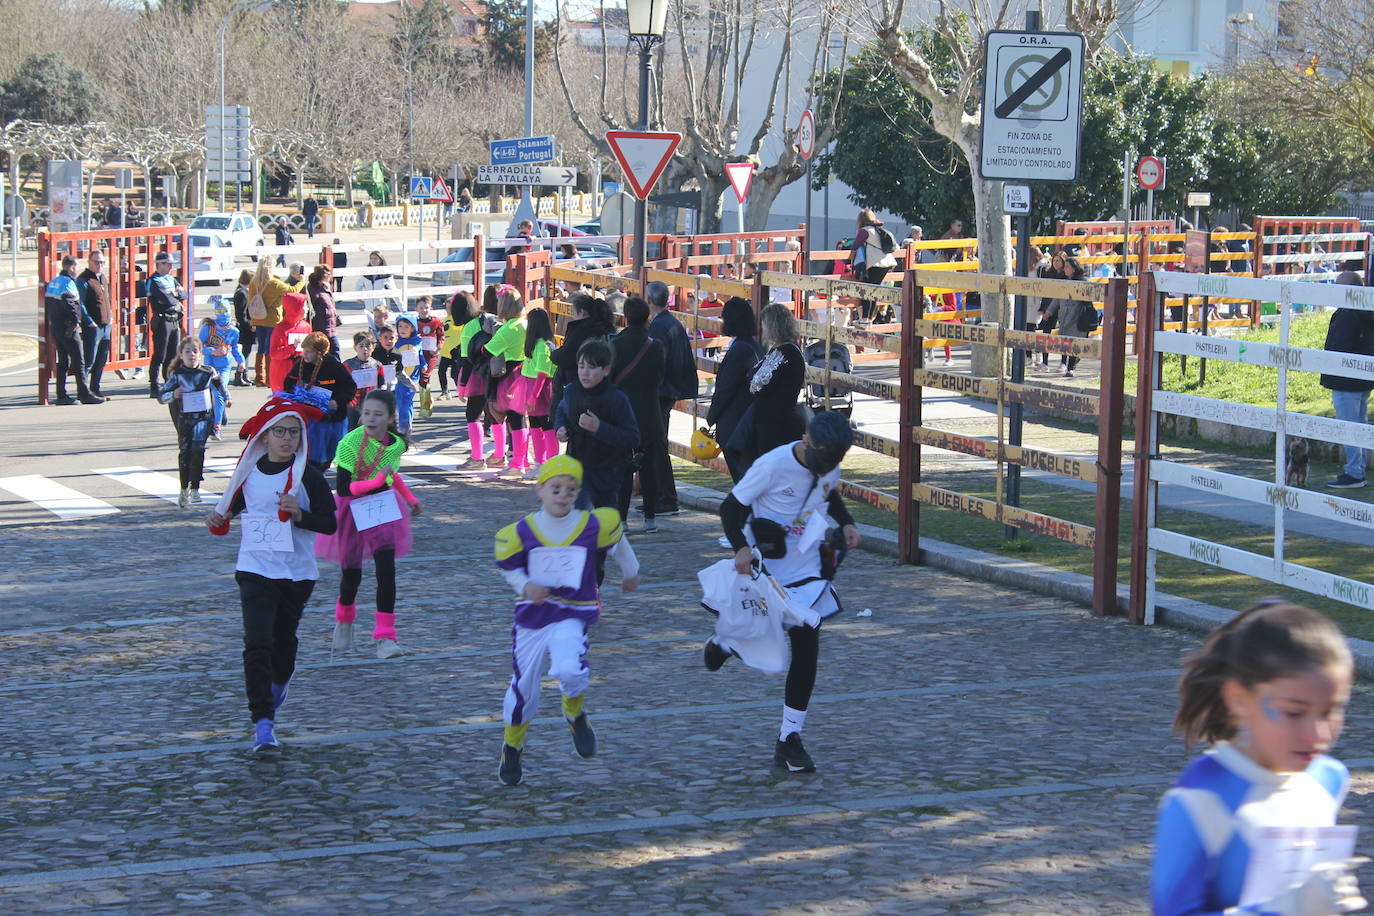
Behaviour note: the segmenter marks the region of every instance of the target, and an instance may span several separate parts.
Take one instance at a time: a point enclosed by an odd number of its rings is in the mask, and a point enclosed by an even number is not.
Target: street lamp
[[[225,198],[226,169],[225,164],[226,149],[225,138],[225,118],[224,113],[226,105],[225,82],[226,32],[230,19],[235,15],[264,5],[262,0],[238,0],[224,13],[219,30],[219,155],[219,192],[221,209],[227,211],[227,202]]]
[[[629,38],[639,47],[639,98],[638,129],[642,131],[649,128],[649,88],[652,69],[652,49],[664,39],[668,0],[626,0]],[[645,258],[647,210],[647,202],[637,198],[635,209],[635,234],[633,254],[636,273],[642,270]]]

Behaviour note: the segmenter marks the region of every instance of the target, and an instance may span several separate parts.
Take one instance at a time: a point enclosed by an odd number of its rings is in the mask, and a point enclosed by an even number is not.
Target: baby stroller
[[[851,373],[853,366],[852,356],[847,346],[838,342],[832,342],[827,356],[825,339],[817,339],[804,348],[803,355],[807,366],[822,370],[828,368],[833,372]],[[832,385],[830,390],[829,409],[838,413],[848,419],[853,416],[853,393]],[[826,410],[826,393],[824,384],[811,383],[806,386],[806,406],[813,411]]]

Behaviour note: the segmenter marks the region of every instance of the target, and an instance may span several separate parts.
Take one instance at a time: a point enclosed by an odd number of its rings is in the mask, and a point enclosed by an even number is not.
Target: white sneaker
[[[189,489],[182,489],[179,495],[177,504],[179,508],[186,509],[190,507],[190,493]]]
[[[190,488],[188,496],[188,501],[190,506],[199,506],[205,504],[198,488]]]
[[[718,539],[719,546],[725,549],[732,549],[731,544],[729,540],[726,536],[720,536]]]
[[[126,370],[122,369],[115,369],[114,372],[117,377],[122,380],[127,380],[128,378]]]
[[[525,469],[522,475],[523,479],[529,480],[538,479],[539,467],[529,467],[531,468]]]
[[[376,640],[376,650],[378,659],[388,659],[401,656],[405,654],[403,650],[395,640],[385,638]]]
[[[346,651],[352,647],[353,639],[353,622],[344,622],[336,620],[332,639],[331,650],[338,652]]]

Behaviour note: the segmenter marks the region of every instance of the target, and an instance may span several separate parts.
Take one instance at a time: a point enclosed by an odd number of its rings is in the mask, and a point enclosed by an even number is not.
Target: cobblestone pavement
[[[0,584],[0,692],[10,699],[9,734],[0,749],[0,909],[6,912],[247,913],[1143,913],[1156,798],[1187,758],[1168,730],[1176,664],[1195,636],[1092,619],[1077,607],[858,552],[840,575],[846,611],[824,627],[821,673],[805,736],[820,768],[813,776],[776,775],[769,767],[781,706],[782,681],[732,664],[712,675],[699,662],[709,618],[698,607],[695,571],[718,557],[716,520],[694,513],[661,520],[658,535],[635,537],[646,584],[632,596],[608,587],[605,616],[592,632],[590,709],[602,750],[592,762],[576,759],[548,683],[544,715],[531,729],[524,786],[502,789],[495,778],[512,603],[489,558],[493,530],[534,504],[528,484],[459,482],[436,471],[416,471],[425,508],[416,551],[401,564],[399,624],[407,657],[379,662],[368,647],[331,660],[328,643],[337,570],[327,566],[302,626],[301,668],[279,721],[284,750],[276,759],[251,759],[242,684],[233,538],[215,539],[174,508],[0,531],[12,575]],[[1362,688],[1343,747],[1346,759],[1372,756]],[[1359,823],[1370,809],[1371,770],[1358,770],[1348,820]],[[370,585],[365,583],[360,617],[370,623]]]

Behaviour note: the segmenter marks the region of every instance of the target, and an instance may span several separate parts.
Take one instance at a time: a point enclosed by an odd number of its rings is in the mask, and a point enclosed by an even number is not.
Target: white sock
[[[784,705],[782,725],[779,736],[779,740],[786,740],[789,734],[800,733],[803,729],[807,711],[794,709]]]

